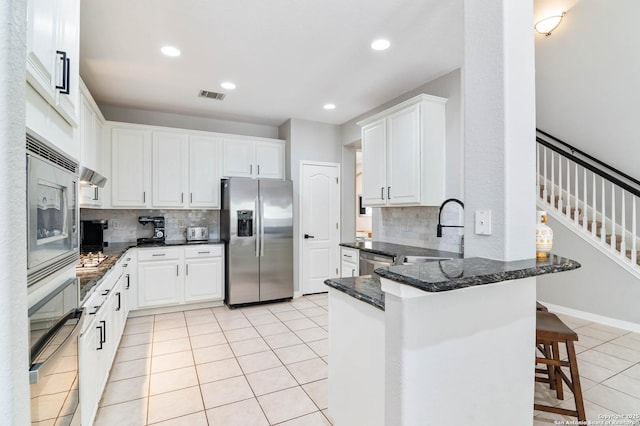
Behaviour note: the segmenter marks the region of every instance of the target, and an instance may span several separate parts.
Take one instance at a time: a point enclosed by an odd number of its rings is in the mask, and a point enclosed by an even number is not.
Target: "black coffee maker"
[[[152,237],[137,238],[137,244],[164,244],[166,235],[165,230],[165,218],[161,216],[139,216],[138,222],[146,226],[147,224],[152,223],[154,228]]]

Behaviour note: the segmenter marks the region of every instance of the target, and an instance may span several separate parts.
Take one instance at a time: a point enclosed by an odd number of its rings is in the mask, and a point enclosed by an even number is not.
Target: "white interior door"
[[[301,209],[300,231],[302,262],[301,281],[301,289],[303,294],[325,292],[329,289],[323,284],[326,279],[339,276],[339,221],[340,203],[339,168],[338,164],[314,163],[301,163],[300,203]]]

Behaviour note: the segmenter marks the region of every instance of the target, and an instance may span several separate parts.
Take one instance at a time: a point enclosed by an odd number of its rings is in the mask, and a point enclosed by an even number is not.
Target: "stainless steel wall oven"
[[[27,182],[27,282],[31,285],[78,260],[78,246],[79,242],[78,227],[78,165],[76,161],[57,151],[31,134],[27,134],[26,140]]]

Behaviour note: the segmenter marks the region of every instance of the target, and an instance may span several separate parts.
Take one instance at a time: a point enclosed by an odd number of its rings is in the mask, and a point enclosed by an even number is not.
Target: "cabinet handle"
[[[121,293],[119,292],[117,293],[116,294],[118,303],[117,304],[117,309],[116,307],[115,311],[119,311],[121,308]]]
[[[94,189],[94,196],[93,200],[96,201],[98,201],[99,197],[98,196],[98,187],[97,187],[95,188]]]
[[[352,258],[353,256],[349,254],[343,254],[343,257]]]
[[[387,199],[391,199],[390,192],[390,187],[391,186],[387,187]]]
[[[188,266],[190,265],[186,264],[186,275],[188,275]]]
[[[176,276],[179,276],[179,265],[176,265]]]
[[[99,322],[101,323],[99,324],[103,324],[97,327],[100,331],[99,348],[98,346],[97,350],[102,350],[103,348],[103,343],[106,343],[106,322],[107,321],[103,320]]]
[[[130,287],[130,274],[126,274],[125,277],[126,275],[126,285],[125,289],[129,289]]]
[[[99,310],[100,309],[102,305],[98,305],[100,306],[93,306],[94,310],[95,309],[94,311],[89,313],[89,315],[96,315]]]
[[[381,199],[384,200],[384,187],[381,187]]]
[[[111,289],[106,289],[108,290],[104,290],[101,294],[103,296],[105,296],[109,294],[110,290]]]
[[[209,251],[199,251],[198,254],[208,254],[211,252]]]
[[[351,272],[351,277],[355,277],[355,269],[352,269]]]
[[[252,164],[250,164],[250,176],[252,173]]]
[[[159,257],[164,256],[167,254],[165,253],[155,253],[151,255],[154,257]]]
[[[190,193],[190,203],[193,203],[193,193]]]
[[[181,193],[181,203],[184,203],[184,193]]]
[[[257,168],[257,174],[259,177],[260,173],[260,166],[258,163]]]
[[[70,77],[70,60],[67,56],[67,52],[63,51],[56,51],[56,54],[60,55],[60,58],[63,64],[62,85],[56,85],[56,89],[59,89],[61,94],[69,94],[70,84],[69,85]]]
[[[146,191],[143,191],[143,203],[146,203]]]

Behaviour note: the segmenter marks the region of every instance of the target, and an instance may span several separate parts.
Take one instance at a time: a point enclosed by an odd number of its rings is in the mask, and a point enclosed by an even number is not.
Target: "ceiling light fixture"
[[[221,87],[225,89],[232,90],[236,88],[236,84],[233,83],[228,81],[224,81],[226,82],[221,83]]]
[[[328,103],[330,104],[326,104],[322,107],[326,110],[332,110],[336,108],[336,105],[332,104]]]
[[[371,43],[371,48],[374,50],[380,51],[388,49],[390,47],[390,43],[388,40],[384,39],[377,39]]]
[[[160,49],[163,54],[170,57],[177,57],[181,54],[180,50],[172,46],[164,46]]]
[[[567,14],[563,11],[561,15],[556,15],[547,17],[537,22],[534,26],[534,28],[537,32],[546,36],[550,36],[552,32],[558,27],[563,18]]]

